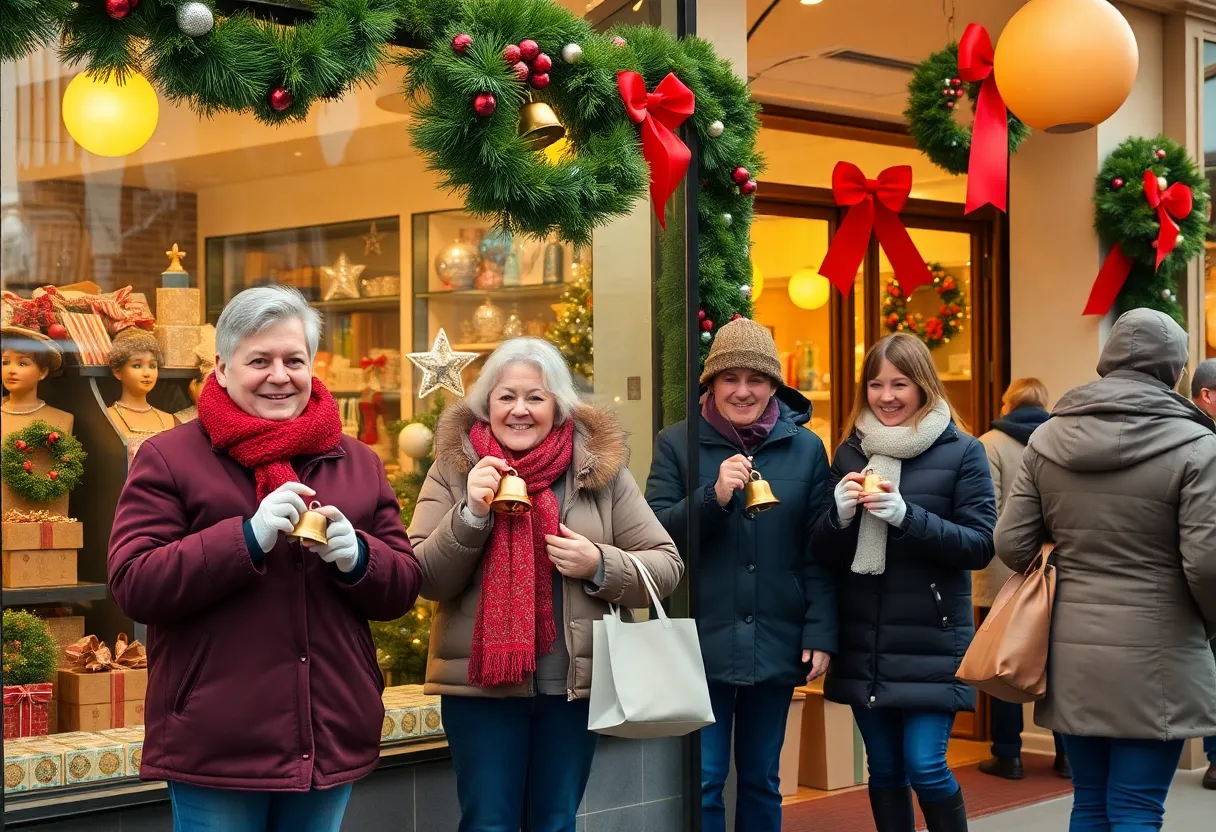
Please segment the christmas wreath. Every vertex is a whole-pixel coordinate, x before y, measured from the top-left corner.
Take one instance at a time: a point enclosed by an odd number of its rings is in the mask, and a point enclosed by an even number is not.
[[[992,49],[986,32],[976,24],[970,24],[961,41],[933,54],[918,66],[909,85],[908,105],[904,114],[917,147],[937,165],[953,175],[969,173],[974,177],[992,174],[989,190],[974,199],[969,180],[968,212],[992,197],[1000,208],[1004,207],[1004,184],[1008,156],[1014,153],[1029,134],[1029,128],[1006,109],[999,96],[991,73]],[[955,111],[965,96],[976,113],[976,126],[991,130],[995,140],[999,141],[1002,115],[1005,124],[1007,148],[991,148],[994,162],[1000,169],[977,171],[972,163],[973,146],[978,144],[972,128],[964,126],[955,119]],[[960,67],[960,49],[964,57]]]
[[[1152,139],[1133,137],[1124,141],[1106,159],[1095,181],[1095,229],[1110,251],[1092,288],[1085,314],[1103,315],[1116,305],[1119,312],[1144,306],[1167,313],[1185,326],[1185,317],[1176,292],[1176,280],[1187,264],[1203,252],[1210,198],[1207,181],[1184,147],[1160,135]]]
[[[70,434],[64,433],[43,421],[35,421],[24,429],[11,433],[6,437],[0,450],[0,468],[4,481],[14,493],[28,500],[41,503],[59,499],[78,485],[83,474],[83,461],[87,456],[80,442]],[[52,467],[44,474],[36,474],[30,457],[37,449],[45,449],[51,457]]]
[[[933,263],[928,265],[933,275],[933,289],[937,292],[940,302],[938,315],[926,319],[921,313],[909,313],[907,306],[908,297],[894,276],[889,280],[882,304],[884,326],[889,333],[904,332],[916,335],[932,350],[941,346],[962,330],[965,317],[966,297],[956,278],[948,274],[940,264]]]

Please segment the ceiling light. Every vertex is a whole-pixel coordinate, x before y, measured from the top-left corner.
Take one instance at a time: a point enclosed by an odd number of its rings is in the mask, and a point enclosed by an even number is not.
[[[823,0],[800,0],[801,4],[809,6],[817,5],[823,2]]]
[[[295,151],[294,154],[295,157],[300,157],[303,155],[302,151]]]

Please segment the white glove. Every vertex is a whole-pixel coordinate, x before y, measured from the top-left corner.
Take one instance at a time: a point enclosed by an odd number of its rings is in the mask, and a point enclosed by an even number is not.
[[[277,541],[279,533],[290,533],[298,523],[301,516],[307,508],[303,498],[315,496],[315,491],[298,482],[287,482],[264,498],[250,521],[251,529],[263,553],[268,553],[274,546]]]
[[[864,506],[873,516],[897,528],[901,526],[905,518],[907,510],[906,503],[898,491],[894,490],[868,494],[865,497]]]
[[[838,518],[842,527],[846,527],[851,524],[856,514],[859,499],[863,493],[863,486],[853,478],[858,475],[848,475],[840,480],[834,488],[834,497]]]
[[[318,553],[323,561],[334,564],[342,573],[350,573],[357,566],[359,558],[359,549],[358,540],[354,527],[335,506],[324,506],[314,510],[326,517],[329,521],[326,531],[327,544],[323,545],[304,540],[301,544]]]

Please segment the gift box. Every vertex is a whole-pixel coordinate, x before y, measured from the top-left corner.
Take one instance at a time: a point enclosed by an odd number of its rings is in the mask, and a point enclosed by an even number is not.
[[[55,735],[47,740],[63,748],[64,785],[97,782],[125,777],[127,768],[125,747],[121,742],[94,732],[74,732]]]
[[[46,735],[49,730],[48,711],[53,695],[51,683],[37,683],[24,685],[5,685],[2,690],[4,723],[3,737],[6,741],[10,739],[34,737]]]
[[[143,726],[105,730],[97,733],[110,740],[121,743],[125,750],[125,774],[129,777],[138,777],[142,759],[142,751],[145,735]]]
[[[65,549],[45,549],[5,551],[0,556],[0,581],[4,588],[24,588],[71,585],[77,584],[77,548]]]
[[[192,368],[197,366],[199,362],[196,351],[202,339],[201,328],[197,325],[158,325],[154,328],[154,334],[162,353],[163,367]]]
[[[20,550],[61,549],[78,549],[83,547],[83,526],[80,522],[62,516],[46,515],[48,519],[43,521],[23,522],[9,522],[8,516],[25,516],[8,512],[2,526],[2,549],[7,551]]]
[[[398,724],[397,731],[403,736],[428,736],[442,734],[443,730],[440,702],[440,697],[423,694],[421,685],[403,685],[386,688],[383,695],[387,713],[395,713]],[[416,721],[417,731],[413,731],[413,725]]]
[[[62,651],[85,636],[85,620],[83,616],[66,616],[44,615],[39,612],[39,617],[43,618],[51,635],[60,648],[60,668],[71,667],[71,661]]]
[[[6,740],[4,748],[5,793],[37,790],[64,785],[64,748],[48,738]]]
[[[112,341],[101,316],[92,313],[60,312],[59,317],[76,347],[79,363],[83,365],[107,365]]]
[[[125,634],[119,634],[114,653],[93,635],[81,639],[64,651],[73,666],[59,671],[59,725],[66,731],[94,731],[142,724],[147,684],[146,654],[139,641],[128,643]]]
[[[175,326],[196,327],[202,324],[201,290],[195,288],[156,288],[156,319],[158,326]]]

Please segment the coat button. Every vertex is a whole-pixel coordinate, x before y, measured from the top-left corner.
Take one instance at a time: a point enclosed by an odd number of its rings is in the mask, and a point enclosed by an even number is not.
[[[756,569],[755,564],[748,564],[747,568],[747,572],[750,573],[754,573]]]
[[[308,753],[304,753],[303,755],[302,753],[302,759],[307,760],[311,757]]]
[[[307,660],[307,656],[305,655],[301,655],[300,657],[300,661],[302,662],[306,662]]]
[[[749,624],[753,623],[754,619],[754,615],[748,614],[745,618],[745,623]]]

